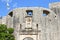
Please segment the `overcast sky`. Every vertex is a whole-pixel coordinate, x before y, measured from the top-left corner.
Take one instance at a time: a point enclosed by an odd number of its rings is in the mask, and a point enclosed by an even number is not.
[[[60,2],[60,0],[0,0],[0,16],[6,16],[7,15],[9,11],[15,8],[22,7],[43,7],[48,8],[49,4],[49,3],[56,2]]]

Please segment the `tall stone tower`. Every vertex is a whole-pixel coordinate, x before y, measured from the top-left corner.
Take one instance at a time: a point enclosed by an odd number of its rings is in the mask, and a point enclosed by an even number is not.
[[[58,32],[57,30],[58,34],[58,39],[56,40],[60,40],[60,26],[59,28],[60,24],[60,2],[56,2],[54,3],[50,3],[49,7],[51,10],[55,12],[58,25]]]
[[[52,11],[52,10],[40,7],[24,7],[20,8],[17,8],[9,12],[10,13],[6,16],[6,20],[5,23],[6,21],[5,25],[6,24],[8,28],[10,27],[14,28],[14,32],[15,38],[17,40],[60,40],[59,37],[60,34],[59,27],[60,29],[59,25],[60,23],[58,23],[58,19],[59,21],[57,14],[56,16],[55,12]]]

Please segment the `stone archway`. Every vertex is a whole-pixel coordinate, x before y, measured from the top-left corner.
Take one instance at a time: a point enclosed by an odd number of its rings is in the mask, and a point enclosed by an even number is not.
[[[33,38],[29,37],[27,37],[22,40],[33,40]]]

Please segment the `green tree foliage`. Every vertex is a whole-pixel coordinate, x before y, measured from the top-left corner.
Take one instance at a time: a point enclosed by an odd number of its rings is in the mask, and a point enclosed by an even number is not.
[[[10,34],[12,34],[14,30],[13,28],[9,28],[7,29]]]
[[[12,34],[14,31],[14,29],[12,28],[7,28],[7,26],[3,24],[0,24],[0,40],[15,40],[14,35]]]

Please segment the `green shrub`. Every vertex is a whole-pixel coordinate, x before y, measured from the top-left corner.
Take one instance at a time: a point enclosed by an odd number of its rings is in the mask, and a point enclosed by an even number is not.
[[[11,35],[14,31],[14,29],[12,28],[8,28],[7,30]]]
[[[7,26],[3,24],[0,24],[0,40],[15,40],[15,39],[14,35],[11,34],[15,31],[14,30],[13,28],[7,28]]]

